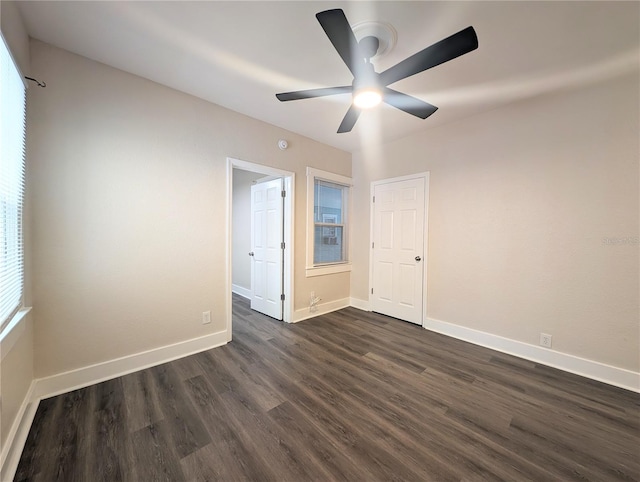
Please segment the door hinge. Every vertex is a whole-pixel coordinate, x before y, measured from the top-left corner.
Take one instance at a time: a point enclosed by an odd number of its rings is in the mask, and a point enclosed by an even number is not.
[[[281,192],[281,197],[285,198],[286,196],[286,192],[287,191],[283,190]]]
[[[281,298],[280,296],[281,301],[284,301],[285,299],[285,294],[281,294]]]
[[[374,247],[374,242],[372,242],[372,250]]]
[[[373,203],[375,203],[375,196],[373,196]]]
[[[371,289],[371,293],[372,295],[374,291],[372,287]]]
[[[281,242],[281,249],[284,250],[285,248],[285,242]]]

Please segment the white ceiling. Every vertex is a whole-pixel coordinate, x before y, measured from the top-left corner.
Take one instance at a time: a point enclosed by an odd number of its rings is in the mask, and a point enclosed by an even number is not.
[[[524,98],[620,75],[639,68],[639,2],[584,2],[370,2],[280,2],[94,2],[17,2],[28,31],[32,37],[350,152],[359,151],[362,143],[374,137],[382,143]],[[390,23],[399,34],[395,48],[376,63],[376,71],[384,70],[414,53],[472,24],[479,38],[478,50],[392,85],[396,89],[438,106],[440,110],[424,121],[385,105],[363,114],[350,134],[335,133],[351,101],[348,95],[280,103],[274,93],[312,88],[351,84],[352,78],[315,18],[315,13],[332,8],[342,8],[351,24],[374,20]]]

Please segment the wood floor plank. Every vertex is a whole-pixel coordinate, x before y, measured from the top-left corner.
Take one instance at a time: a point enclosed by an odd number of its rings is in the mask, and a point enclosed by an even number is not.
[[[60,397],[52,397],[41,401],[36,412],[21,458],[20,463],[17,469],[14,479],[20,482],[30,480],[34,480],[37,475],[42,469],[44,463],[48,453],[53,450],[54,442],[50,441],[43,443],[42,440],[46,437],[51,437],[54,432],[53,424],[61,417],[61,406],[59,402]]]
[[[251,364],[245,363],[249,360],[258,360],[253,354],[242,363],[241,359],[243,355],[249,353],[249,348],[242,348],[243,354],[233,351],[226,351],[225,355],[218,358],[219,362],[225,367],[228,374],[240,382],[236,387],[236,391],[241,392],[243,396],[248,397],[265,412],[280,404],[286,400],[284,396],[271,388],[254,370],[255,361]]]
[[[124,393],[128,430],[134,432],[159,421],[163,418],[160,406],[162,402],[159,397],[159,393],[154,389],[152,372],[149,370],[143,370],[138,372],[132,373],[121,377]]]
[[[171,430],[164,419],[143,428],[131,434],[131,442],[134,480],[144,481],[149,480],[160,482],[180,482],[185,480],[177,459],[175,450],[166,434]],[[65,480],[63,479],[51,479],[55,480]]]
[[[135,482],[150,481],[430,481],[545,480],[640,481],[640,395],[441,335],[389,317],[348,308],[289,326],[250,310],[248,301],[234,295],[233,341],[228,345],[42,401],[38,408],[14,480],[22,482],[117,481]]]
[[[90,415],[90,408],[91,390],[83,389],[70,392],[57,397],[57,411],[58,417],[49,427],[48,433],[43,435],[51,440],[47,454],[43,459],[44,464],[34,480],[48,480],[51,476],[52,480],[63,480],[71,482],[81,482],[84,478],[84,467],[75,463],[84,453],[81,443],[85,427]]]
[[[300,448],[301,453],[298,457],[309,457],[313,459],[318,467],[321,480],[350,481],[362,477],[362,470],[354,463],[348,459],[344,455],[334,443],[322,433],[316,430],[312,422],[293,404],[287,401],[279,405],[268,412],[268,416],[273,420],[282,437],[287,438],[295,442],[292,446]]]
[[[154,374],[155,389],[162,401],[161,407],[164,417],[157,425],[164,433],[165,438],[169,440],[177,455],[181,458],[207,445],[211,440],[209,435],[201,419],[196,413],[190,400],[184,396],[184,386],[171,364],[164,364],[148,369]]]
[[[264,466],[268,466],[269,473],[273,474],[268,480],[286,480],[290,481],[311,480],[322,480],[317,477],[320,468],[315,466],[312,459],[305,457],[296,457],[296,451],[293,445],[296,441],[289,441],[279,437],[279,431],[266,415],[259,409],[241,401],[230,391],[221,396],[223,405],[231,420],[232,425],[238,435],[253,454],[259,454]]]
[[[207,351],[194,355],[198,364],[199,364],[217,393],[221,394],[234,389],[238,383],[224,368],[211,351]],[[221,351],[229,348],[225,346],[220,348]]]
[[[228,415],[222,403],[221,395],[217,393],[210,382],[208,377],[198,376],[186,381],[187,394],[193,401],[212,439],[212,443],[188,456],[181,461],[185,476],[191,481],[190,477],[212,477],[208,480],[267,480],[267,476],[270,472],[269,466],[260,459],[254,456],[239,436]],[[210,452],[217,454],[213,459],[202,459]],[[196,466],[197,463],[204,463],[204,466]]]
[[[85,460],[83,475],[83,480],[92,480],[96,482],[103,482],[133,480],[128,457],[130,452],[124,392],[121,378],[99,383],[93,387],[93,414],[89,418],[81,446],[85,452],[81,460]]]

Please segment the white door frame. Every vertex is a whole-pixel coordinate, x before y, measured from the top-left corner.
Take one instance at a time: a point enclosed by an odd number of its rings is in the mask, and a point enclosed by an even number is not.
[[[227,235],[226,244],[226,292],[227,296],[226,303],[226,328],[228,341],[232,340],[232,261],[233,245],[232,241],[233,177],[233,169],[240,169],[283,178],[283,183],[286,194],[284,201],[284,236],[285,248],[283,256],[284,261],[283,274],[284,278],[283,289],[285,297],[283,308],[283,321],[292,322],[294,292],[293,277],[294,220],[293,210],[295,195],[294,189],[295,185],[295,173],[259,164],[228,157],[227,162],[227,195],[226,228]]]
[[[424,210],[424,241],[423,274],[423,288],[422,319],[421,326],[424,326],[427,319],[427,304],[428,298],[427,294],[428,240],[428,214],[429,192],[429,183],[430,171],[386,179],[371,182],[370,191],[370,216],[369,267],[369,279],[368,302],[370,310],[372,305],[371,294],[373,288],[374,248],[372,248],[374,239],[374,207],[373,198],[376,186],[389,183],[418,179],[424,179],[425,183]]]

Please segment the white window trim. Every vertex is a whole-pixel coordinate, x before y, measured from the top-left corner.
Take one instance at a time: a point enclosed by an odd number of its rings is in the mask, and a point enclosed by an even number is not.
[[[24,319],[31,309],[31,307],[25,307],[25,284],[26,272],[25,259],[26,255],[23,250],[22,260],[23,272],[20,303],[11,317],[4,321],[0,320],[0,360],[4,358],[11,350],[16,341],[24,330]],[[17,73],[21,80],[25,90],[25,96],[28,86],[28,84],[2,32],[0,32],[0,42],[2,42]],[[26,194],[26,178],[23,186],[22,223],[21,229],[22,242],[24,251],[24,207]]]
[[[351,217],[352,193],[349,191],[346,210],[347,218],[347,222],[345,238],[347,241],[347,261],[343,262],[314,266],[314,184],[317,179],[344,185],[352,188],[352,178],[333,173],[309,167],[307,167],[307,218],[306,241],[306,277],[311,277],[352,271],[351,256]]]

